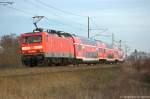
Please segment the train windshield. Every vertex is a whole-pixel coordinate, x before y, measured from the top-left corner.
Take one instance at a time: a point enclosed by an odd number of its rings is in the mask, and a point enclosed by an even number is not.
[[[36,35],[38,36],[27,36],[23,37],[22,43],[37,43],[42,42],[42,36],[40,35]]]

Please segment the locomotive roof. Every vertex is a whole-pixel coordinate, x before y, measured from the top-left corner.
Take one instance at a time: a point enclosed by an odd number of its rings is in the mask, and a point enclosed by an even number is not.
[[[74,36],[74,35],[66,32],[53,30],[47,30],[46,32],[50,34],[57,34],[58,36],[62,36],[62,35],[66,37],[69,37]]]
[[[107,44],[108,49],[109,48],[113,48],[113,45],[111,44]]]
[[[80,36],[73,34],[61,31],[53,30],[49,29],[45,31],[43,31],[48,33],[51,34],[57,34],[59,36],[70,37],[74,37],[72,36],[80,38],[81,42],[81,43],[95,46],[97,45],[97,42],[105,43],[108,48],[113,48],[113,45],[111,44],[109,44],[100,40],[96,40],[94,39],[81,36]],[[30,34],[31,32],[27,33],[24,34]],[[34,32],[35,34],[35,31]]]
[[[80,38],[82,44],[83,43],[84,44],[96,46],[97,45],[97,41],[93,39],[84,37],[82,36],[75,36],[79,38]]]
[[[58,36],[62,36],[67,37],[76,36],[73,34],[61,31],[58,31],[49,29],[45,31],[42,32],[47,32],[49,34],[57,34]],[[32,32],[24,33],[26,34],[39,33],[41,31],[35,31],[35,30]]]

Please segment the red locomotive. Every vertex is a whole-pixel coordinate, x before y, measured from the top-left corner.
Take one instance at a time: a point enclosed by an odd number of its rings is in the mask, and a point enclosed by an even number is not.
[[[113,63],[120,62],[124,60],[123,50],[121,48],[112,46],[111,47],[107,44],[103,42],[95,40],[77,36],[67,33],[59,31],[51,30],[44,31],[40,30],[39,31],[35,31],[28,33],[21,34],[20,39],[20,45],[22,57],[22,62],[24,65],[31,66],[35,66],[42,63],[46,63],[49,65],[53,64],[54,65],[59,65],[73,64],[86,63],[90,64],[95,63]]]

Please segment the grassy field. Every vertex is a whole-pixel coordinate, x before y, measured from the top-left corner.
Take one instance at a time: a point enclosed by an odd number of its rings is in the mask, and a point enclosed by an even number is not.
[[[127,95],[134,96],[132,95],[139,96],[148,96],[150,93],[150,88],[147,86],[142,85],[138,83],[131,78],[131,81],[129,75],[130,77],[129,70],[125,68],[124,70],[125,66],[117,66],[119,67],[105,68],[89,69],[85,70],[67,71],[53,72],[48,72],[51,69],[50,67],[38,68],[17,68],[0,70],[0,99],[120,99],[122,95],[123,96],[129,96]],[[32,74],[36,72],[42,72],[43,74],[41,75],[34,75]],[[24,71],[25,75],[20,74]],[[45,71],[49,73],[44,74]],[[16,75],[22,75],[21,76],[16,76]],[[26,75],[27,72],[28,75]]]

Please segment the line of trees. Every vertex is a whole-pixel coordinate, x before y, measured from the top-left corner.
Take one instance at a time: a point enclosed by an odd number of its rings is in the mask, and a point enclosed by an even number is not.
[[[17,66],[21,66],[20,56],[19,51],[19,37],[18,37],[14,34],[11,34],[7,35],[3,35],[0,39],[0,67],[10,67]]]

